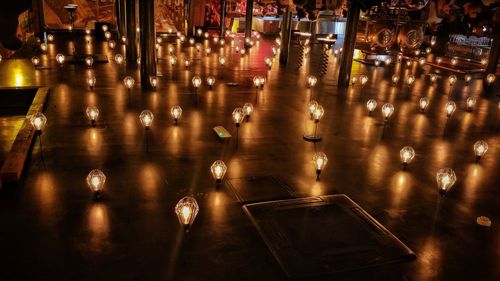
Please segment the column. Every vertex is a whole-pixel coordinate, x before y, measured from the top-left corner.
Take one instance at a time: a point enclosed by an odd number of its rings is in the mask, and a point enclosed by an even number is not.
[[[136,0],[125,0],[126,7],[125,8],[126,13],[127,31],[127,46],[126,51],[127,65],[132,66],[137,65],[137,56],[138,52],[137,47],[137,34],[136,27],[137,29],[136,16]]]
[[[489,55],[487,65],[485,69],[485,75],[492,73],[495,74],[496,72],[498,62],[500,55],[500,30],[498,30],[498,31],[495,36],[494,36]]]
[[[154,8],[155,0],[139,0],[140,43],[140,49],[141,57],[140,55],[141,62],[140,67],[141,85],[143,89],[153,89],[150,83],[150,76],[156,76],[156,51],[155,47],[156,41],[155,27]]]
[[[252,29],[253,11],[253,0],[247,0],[246,3],[246,12],[245,31],[245,38],[250,38],[251,36]]]
[[[221,0],[220,3],[221,7],[220,8],[220,36],[223,37],[225,36],[225,31],[226,11],[226,2],[225,0]]]
[[[116,0],[116,5],[117,25],[118,29],[119,37],[123,36],[127,36],[127,32],[126,9],[126,0]]]
[[[360,8],[358,4],[357,4],[353,0],[349,1],[347,21],[346,26],[346,30],[344,38],[343,52],[341,58],[341,62],[339,74],[338,79],[338,87],[348,87],[350,80],[354,50],[356,38],[358,22],[359,22]]]
[[[279,60],[280,64],[286,66],[288,62],[290,43],[291,37],[292,15],[290,5],[288,5],[285,14],[283,15],[283,19],[281,23],[281,27],[282,41]]]

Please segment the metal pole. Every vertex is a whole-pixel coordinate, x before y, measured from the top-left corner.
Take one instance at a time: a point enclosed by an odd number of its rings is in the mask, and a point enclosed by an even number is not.
[[[251,36],[252,29],[253,11],[253,0],[247,0],[246,7],[246,12],[245,31],[245,38],[250,38]]]
[[[279,57],[280,65],[286,66],[288,62],[290,43],[291,36],[292,14],[291,10],[290,5],[288,5],[285,13],[283,16],[282,24],[281,29],[282,37],[282,41],[280,53],[280,59]]]
[[[136,18],[136,0],[126,0],[126,9],[125,7],[126,12],[127,32],[127,49],[126,53],[127,61],[127,65],[133,66],[137,65],[137,56],[138,52],[137,47],[137,32],[136,27],[137,29]]]
[[[226,29],[225,31],[226,10],[226,0],[221,0],[220,5],[221,5],[220,9],[220,36],[224,38]]]
[[[139,0],[140,31],[141,59],[140,69],[141,81],[141,85],[143,89],[153,90],[153,87],[150,82],[150,76],[156,76],[156,57],[155,59],[156,51],[155,47],[156,41],[154,15],[154,0]]]
[[[346,26],[346,30],[344,38],[344,42],[340,68],[338,80],[338,87],[348,87],[349,85],[353,57],[356,38],[358,22],[359,22],[360,8],[358,4],[353,1],[349,1],[348,14]]]

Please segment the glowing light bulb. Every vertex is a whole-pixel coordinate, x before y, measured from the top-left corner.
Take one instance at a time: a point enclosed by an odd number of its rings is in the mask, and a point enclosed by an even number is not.
[[[94,90],[93,89],[96,83],[96,77],[94,76],[90,76],[86,78],[87,82],[87,83],[90,89],[90,90]]]
[[[190,197],[184,197],[176,204],[175,208],[175,212],[181,225],[183,226],[185,231],[188,232],[194,221],[199,211],[199,207],[198,204],[194,198]]]
[[[102,28],[102,29],[104,32],[108,31],[109,27],[107,25],[103,25]]]
[[[85,63],[87,66],[88,67],[92,67],[94,62],[94,60],[91,56],[87,56],[85,59]]]
[[[475,142],[473,148],[474,148],[474,152],[476,156],[476,161],[478,162],[484,156],[488,149],[488,145],[484,140],[480,140]]]
[[[122,43],[126,43],[127,41],[127,37],[126,36],[122,36],[121,39]]]
[[[472,76],[470,74],[466,74],[464,77],[464,79],[467,84],[472,80]]]
[[[250,103],[245,103],[242,109],[243,109],[243,113],[244,112],[247,119],[248,120],[253,111],[253,105]]]
[[[189,59],[185,59],[184,64],[187,69],[190,65],[190,63]]]
[[[369,99],[371,100],[368,100],[366,106],[369,112],[370,117],[372,113],[376,108],[377,106],[377,101],[373,99]]]
[[[419,101],[419,104],[420,112],[424,113],[429,104],[429,99],[425,97],[421,97]]]
[[[456,181],[456,175],[454,171],[450,168],[443,168],[439,170],[438,171],[436,177],[438,188],[441,195],[441,196],[445,196],[446,194],[455,183]]]
[[[97,107],[93,106],[90,106],[86,108],[86,115],[90,122],[91,122],[92,126],[95,126],[96,124],[96,122],[99,116],[99,111]]]
[[[211,35],[207,32],[206,33],[205,31],[204,36],[207,40],[210,36]]]
[[[94,169],[87,175],[86,180],[87,184],[89,188],[94,194],[94,198],[96,198],[96,199],[100,197],[104,188],[104,185],[106,181],[106,177],[104,173],[100,170],[98,169]]]
[[[161,44],[163,40],[162,39],[162,38],[158,36],[156,39],[157,44]]]
[[[130,77],[132,76],[127,76],[123,79],[123,83],[126,88],[130,91],[134,86],[135,82],[134,78]]]
[[[195,47],[198,53],[199,51],[200,53],[201,47],[202,49],[202,44],[201,43],[197,43],[195,46]]]
[[[214,37],[213,40],[213,41],[216,45],[219,41],[219,38],[218,37]]]
[[[30,117],[30,122],[31,124],[38,134],[41,134],[42,130],[44,129],[46,125],[47,119],[43,113],[39,112],[34,114]]]
[[[384,62],[386,66],[388,66],[392,63],[392,59],[389,57],[387,58],[386,58]]]
[[[122,55],[120,54],[116,54],[114,58],[115,62],[119,65],[121,65],[123,63],[124,59]]]
[[[316,169],[316,180],[319,180],[322,170],[324,169],[328,162],[328,159],[325,153],[321,152],[316,152],[313,157],[312,159],[315,167]]]
[[[245,49],[241,49],[241,51],[240,52],[242,57],[245,55],[246,51]]]
[[[205,54],[210,54],[212,50],[210,47],[206,47],[205,51],[207,53]]]
[[[456,103],[452,101],[450,101],[446,103],[445,107],[446,113],[448,118],[450,118],[452,114],[453,114],[456,109]]]
[[[220,56],[222,57],[219,57],[219,62],[220,66],[224,67],[222,66],[224,66],[226,62],[226,58],[224,56]]]
[[[109,48],[111,49],[115,49],[116,45],[116,42],[114,40],[110,40],[108,43]]]
[[[222,181],[227,170],[227,166],[225,164],[222,160],[217,160],[210,166],[211,173],[213,177],[216,181],[217,185],[221,185],[220,184]]]
[[[418,48],[417,50],[414,51],[414,54],[417,56],[419,56],[421,52]]]
[[[189,42],[190,45],[194,45],[195,41],[194,38],[189,38],[188,42]]]
[[[146,130],[148,130],[151,125],[153,121],[154,117],[153,113],[149,110],[143,110],[140,115],[139,118],[141,123]]]
[[[310,102],[309,100],[308,106],[308,110],[311,116],[311,120],[312,119],[314,111],[315,111],[318,106],[318,103],[316,101],[312,100]]]
[[[64,65],[65,60],[65,56],[63,54],[59,53],[56,56],[56,60],[58,64],[62,67],[63,63]]]
[[[157,86],[158,82],[158,78],[155,76],[151,76],[150,75],[149,80],[151,87],[155,89]]]
[[[381,111],[382,109],[382,114],[384,118],[384,121],[387,121],[392,115],[394,111],[394,107],[391,103],[387,103],[383,105]]]
[[[422,67],[426,62],[426,59],[422,57],[420,58],[419,59],[419,63]]]
[[[169,46],[168,49],[169,54],[172,55],[175,49],[173,46]]]
[[[456,66],[458,63],[458,59],[456,58],[452,58],[451,60],[451,64],[454,66]]]
[[[176,125],[178,124],[178,120],[182,114],[182,108],[180,106],[176,105],[172,107],[170,111],[172,117],[174,121],[175,126]]]
[[[436,63],[439,64],[443,63],[442,62],[442,58],[441,57],[437,57],[436,59]]]
[[[457,80],[457,76],[452,74],[452,76],[451,74],[448,78],[448,81],[451,87],[452,86],[453,86]]]
[[[33,65],[36,68],[34,69],[38,69],[40,62],[40,58],[37,56],[33,56],[31,60]]]
[[[111,32],[107,31],[104,33],[105,38],[108,40],[110,39],[112,35]]]
[[[363,74],[364,75],[360,75],[359,78],[360,82],[362,87],[364,87],[364,85],[368,82],[368,78],[367,76]]]
[[[430,40],[430,45],[433,46],[436,44],[437,40],[436,36],[432,36]]]
[[[355,85],[357,81],[358,80],[356,76],[353,76],[351,79],[352,86],[353,85]]]
[[[408,165],[413,159],[415,155],[415,153],[414,149],[410,146],[404,146],[400,151],[400,155],[401,161],[403,165],[403,167],[405,170]]]
[[[494,83],[496,79],[496,78],[495,74],[490,73],[490,75],[489,73],[486,77],[487,84],[490,85]]]
[[[253,83],[256,88],[258,89],[261,85],[261,81],[260,76],[255,76],[253,79]]]
[[[399,53],[397,56],[398,61],[400,62],[402,60],[403,56],[403,54]]]
[[[380,65],[380,61],[379,60],[375,60],[374,63],[374,65],[378,67]]]
[[[279,37],[275,39],[276,44],[279,46],[281,46],[282,42],[280,38]]]
[[[392,76],[392,82],[394,85],[398,83],[399,79],[399,75],[395,74],[393,75]]]
[[[223,46],[225,45],[225,40],[224,39],[220,39],[219,42],[220,45]]]
[[[410,67],[412,62],[409,60],[406,61],[406,66],[409,67]]]
[[[318,123],[322,118],[324,114],[324,110],[322,106],[318,104],[316,108],[315,109],[312,114],[314,119],[315,123]]]
[[[430,74],[430,80],[433,84],[434,83],[437,81],[438,77],[438,76],[434,74]]]
[[[202,79],[198,76],[194,76],[192,79],[192,84],[195,90],[197,90],[200,85],[201,85],[202,81]]]
[[[468,97],[466,100],[467,110],[468,112],[472,112],[473,108],[476,103],[476,99],[473,97]]]
[[[206,82],[210,89],[212,89],[213,86],[216,80],[214,76],[209,76],[206,78]]]
[[[169,61],[172,67],[173,66],[176,64],[177,61],[177,58],[173,55],[172,54],[169,58]]]
[[[426,53],[429,54],[433,53],[432,52],[432,48],[428,47],[426,49]]]
[[[245,117],[245,113],[244,113],[242,108],[239,107],[235,109],[234,110],[232,114],[234,124],[235,122],[236,127],[239,127],[241,122],[243,121]]]
[[[270,57],[266,57],[264,60],[265,63],[268,67],[270,70],[272,67],[272,63],[273,65],[272,59]]]
[[[48,47],[46,43],[41,43],[40,46],[40,48],[42,52],[46,52],[48,48]]]
[[[414,76],[410,74],[410,75],[407,76],[406,82],[408,86],[412,86],[413,82],[414,84],[415,78]]]
[[[318,80],[317,77],[313,75],[309,75],[307,78],[307,86],[310,88],[315,86]]]
[[[260,87],[263,88],[263,86],[264,86],[266,82],[266,78],[262,76],[260,78]]]
[[[46,36],[48,37],[47,38],[48,42],[53,42],[54,40],[54,35],[50,34]]]

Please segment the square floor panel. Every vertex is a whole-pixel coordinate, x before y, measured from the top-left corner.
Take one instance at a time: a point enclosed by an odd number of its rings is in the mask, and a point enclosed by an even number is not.
[[[289,186],[280,179],[273,176],[255,176],[257,177],[234,178],[226,181],[227,184],[234,193],[240,203],[245,204],[250,203],[294,198],[295,197],[293,192]]]
[[[301,278],[330,275],[340,272],[359,270],[364,268],[408,261],[416,259],[414,253],[365,211],[345,195],[324,196],[284,200],[244,205],[244,209],[256,227],[265,242],[287,275],[292,278]]]

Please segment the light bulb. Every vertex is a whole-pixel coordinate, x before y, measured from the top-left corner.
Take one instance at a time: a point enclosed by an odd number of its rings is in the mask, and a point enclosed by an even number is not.
[[[253,105],[250,103],[245,103],[242,109],[243,109],[243,113],[244,112],[247,119],[248,120],[253,111]]]
[[[207,53],[205,54],[210,54],[212,49],[210,47],[206,47],[205,52]]]
[[[219,62],[220,66],[224,66],[226,62],[226,58],[222,56],[220,57],[219,58]]]
[[[308,106],[308,110],[311,116],[311,120],[312,119],[314,111],[315,111],[318,106],[318,103],[316,101],[312,100],[310,102],[309,100]]]
[[[120,54],[116,54],[114,59],[117,64],[120,65],[123,63],[123,59],[124,60],[122,55]]]
[[[86,108],[86,115],[89,120],[94,127],[99,116],[99,111],[97,107],[93,106],[90,106]]]
[[[156,40],[157,44],[161,44],[162,42],[162,38],[161,37],[157,37]]]
[[[480,62],[481,62],[482,65],[487,65],[488,61],[488,59],[486,58],[482,58]]]
[[[245,114],[242,109],[242,108],[239,107],[235,109],[234,110],[232,114],[234,124],[235,122],[236,127],[239,127],[241,122],[242,122],[245,116]]]
[[[202,79],[198,76],[194,76],[192,79],[192,83],[194,88],[195,88],[196,91],[201,84],[202,82]]]
[[[217,44],[219,42],[219,38],[218,37],[214,37],[213,40],[213,42]]]
[[[260,87],[263,88],[263,86],[264,86],[266,82],[266,78],[262,76],[260,78]]]
[[[155,76],[151,76],[150,75],[149,80],[151,87],[155,89],[157,86],[158,82],[158,78]]]
[[[426,59],[422,57],[420,58],[419,59],[419,63],[422,67],[426,62]]]
[[[261,81],[260,76],[255,76],[253,79],[253,83],[256,88],[259,88],[261,85]]]
[[[107,31],[104,33],[105,38],[108,40],[110,39],[112,35],[111,32]]]
[[[472,76],[470,74],[466,74],[464,77],[465,82],[468,83],[472,80]]]
[[[143,110],[140,115],[139,117],[141,123],[146,130],[148,130],[151,125],[153,121],[154,117],[153,113],[149,110]]]
[[[432,48],[431,47],[427,47],[426,49],[426,53],[429,54],[433,53],[432,52]]]
[[[190,63],[189,59],[185,59],[184,64],[187,69],[190,65]]]
[[[31,60],[33,65],[35,68],[36,70],[39,66],[40,62],[40,58],[37,56],[33,56]]]
[[[410,67],[412,62],[409,60],[406,61],[406,66],[409,67]]]
[[[446,103],[445,108],[448,119],[453,114],[456,109],[456,103],[452,101],[450,101]]]
[[[169,54],[172,54],[174,51],[175,50],[173,46],[169,46],[168,48]]]
[[[308,75],[307,80],[307,86],[310,88],[315,86],[317,82],[317,80],[318,80],[316,76],[312,75]]]
[[[355,85],[357,81],[358,80],[356,76],[353,76],[351,79],[352,86],[353,85]]]
[[[412,161],[415,155],[415,153],[414,149],[410,146],[404,146],[400,151],[400,155],[401,161],[403,165],[403,168],[406,169],[407,165]]]
[[[276,38],[275,41],[278,46],[282,46],[281,45],[282,42],[280,38]]]
[[[360,82],[362,87],[364,87],[364,85],[368,82],[368,78],[367,76],[363,74],[364,75],[360,75],[359,78]]]
[[[204,35],[204,37],[208,39],[210,36],[211,35],[207,32],[205,32]]]
[[[189,38],[188,42],[189,42],[190,45],[194,45],[195,41],[194,38]]]
[[[127,76],[123,79],[123,83],[128,90],[132,89],[135,83],[134,77],[133,79],[131,76]]]
[[[199,52],[200,52],[202,45],[201,43],[196,43],[195,47],[198,53]]]
[[[452,58],[451,60],[451,64],[454,66],[458,64],[458,59],[456,58]]]
[[[454,171],[450,168],[443,168],[439,170],[438,171],[436,177],[438,187],[440,195],[442,196],[446,195],[446,194],[456,181],[456,175]]]
[[[225,40],[224,39],[220,39],[219,42],[220,45],[223,46],[225,45]]]
[[[408,86],[410,86],[414,83],[415,79],[415,77],[414,76],[410,74],[409,76],[408,74],[406,81]]]
[[[202,29],[197,29],[197,31],[196,32],[199,37],[201,37],[203,33]]]
[[[322,171],[328,162],[328,159],[325,153],[321,152],[316,152],[313,157],[312,159],[316,169],[316,180],[319,180]]]
[[[433,46],[436,44],[437,40],[436,36],[432,36],[430,40],[430,45]]]
[[[443,63],[442,62],[442,58],[441,57],[437,57],[436,59],[436,63],[439,64]]]
[[[495,82],[496,78],[495,74],[489,73],[491,74],[489,74],[486,76],[486,80],[488,84],[489,85],[493,84]]]
[[[403,54],[401,53],[400,52],[397,56],[398,61],[401,61],[403,57]]]
[[[171,115],[174,120],[174,124],[178,125],[178,120],[182,114],[182,108],[180,106],[176,105],[172,107],[170,111]]]
[[[451,74],[448,78],[448,81],[451,87],[452,86],[453,86],[457,80],[457,76],[452,74],[452,76]]]
[[[212,89],[213,86],[216,80],[214,76],[209,76],[206,78],[206,82],[210,89]]]
[[[176,64],[177,60],[177,58],[173,55],[172,54],[169,58],[169,59],[171,66],[174,66]]]
[[[430,74],[430,79],[432,83],[435,83],[437,81],[438,77],[438,76],[434,74]]]
[[[384,62],[386,66],[389,66],[391,64],[392,60],[389,56],[388,58],[386,58]]]
[[[475,142],[473,148],[474,148],[474,152],[476,156],[476,161],[479,161],[484,154],[486,153],[488,149],[488,145],[485,141],[481,140]]]
[[[414,54],[417,56],[419,56],[421,51],[418,49],[414,51]]]
[[[88,186],[90,190],[94,193],[94,197],[96,198],[100,197],[104,188],[104,185],[106,181],[106,177],[104,173],[100,170],[98,169],[94,169],[87,175],[86,180]]]
[[[199,211],[199,207],[198,204],[194,198],[190,197],[184,197],[176,204],[175,208],[175,212],[181,225],[183,226],[185,231],[188,232],[196,217]]]
[[[48,42],[53,42],[54,40],[54,35],[50,34],[46,36],[48,37],[47,38]]]
[[[387,103],[383,105],[381,110],[384,117],[384,121],[387,121],[392,115],[394,111],[394,107],[391,103]]]
[[[40,46],[40,48],[42,52],[46,52],[48,47],[47,48],[47,44],[45,43],[41,43]]]
[[[88,35],[90,35],[91,31],[89,28],[86,28],[85,30],[85,34]]]
[[[227,166],[225,164],[222,160],[217,160],[211,165],[210,170],[213,177],[216,181],[217,185],[221,185],[220,184],[222,181],[227,170]]]
[[[39,112],[34,114],[30,117],[30,122],[31,124],[38,134],[41,134],[42,130],[44,129],[46,125],[47,119],[43,113]]]
[[[476,99],[473,97],[468,97],[466,100],[467,110],[468,112],[472,112],[473,108],[476,103]]]
[[[87,56],[85,59],[85,63],[87,66],[88,67],[92,67],[94,62],[94,60],[91,56]]]
[[[59,64],[61,66],[64,64],[65,60],[65,56],[63,54],[59,53],[56,56],[56,60]]]
[[[270,57],[266,57],[264,60],[265,63],[268,67],[270,69],[272,65],[272,59]]]
[[[324,114],[324,110],[322,106],[320,105],[318,105],[315,109],[313,113],[312,113],[315,123],[318,123],[320,121]]]
[[[425,97],[421,97],[419,101],[419,106],[420,110],[422,113],[425,112],[425,111],[429,104],[429,99]]]
[[[393,75],[392,76],[392,80],[393,84],[397,84],[399,80],[399,75],[395,74]]]
[[[104,32],[108,31],[108,26],[107,25],[103,25],[102,28],[102,29]]]
[[[377,106],[377,101],[373,99],[372,99],[368,100],[368,101],[366,105],[369,112],[369,115],[371,115],[373,111]]]
[[[126,43],[127,41],[127,37],[126,36],[122,36],[121,39],[122,43]]]
[[[380,65],[380,61],[379,60],[375,60],[374,63],[374,65],[378,67]]]
[[[90,90],[94,90],[93,89],[96,83],[96,77],[94,76],[89,76],[91,77],[87,77],[87,83],[90,89]]]

